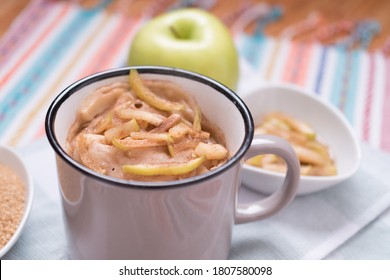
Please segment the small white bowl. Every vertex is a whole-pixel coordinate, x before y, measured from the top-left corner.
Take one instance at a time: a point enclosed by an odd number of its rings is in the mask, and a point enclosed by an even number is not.
[[[20,236],[25,225],[30,212],[33,198],[33,182],[32,178],[27,169],[21,157],[11,148],[0,145],[0,164],[4,165],[12,169],[22,181],[24,183],[26,190],[26,202],[24,212],[20,222],[16,230],[11,238],[8,242],[0,251],[0,257],[4,256],[12,247],[16,242]]]
[[[334,176],[301,176],[297,195],[302,195],[317,192],[336,185],[350,177],[357,171],[361,160],[361,153],[359,143],[348,121],[340,111],[331,104],[321,98],[314,93],[295,85],[283,83],[270,83],[241,96],[251,111],[256,126],[262,122],[262,117],[268,113],[277,111],[282,112],[307,123],[315,130],[318,136],[324,144],[328,145],[331,154],[334,159],[337,168],[338,174]],[[242,181],[244,185],[256,191],[268,194],[273,193],[283,182],[284,174],[269,171],[246,164],[244,164],[242,177]]]

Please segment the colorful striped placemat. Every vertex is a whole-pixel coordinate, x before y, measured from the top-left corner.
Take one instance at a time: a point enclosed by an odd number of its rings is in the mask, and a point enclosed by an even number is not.
[[[44,136],[44,119],[48,106],[56,95],[69,84],[87,75],[103,70],[126,65],[128,50],[135,32],[142,23],[149,19],[164,1],[157,1],[159,5],[152,6],[142,13],[135,13],[131,16],[114,9],[109,9],[111,1],[104,1],[90,9],[83,8],[71,1],[32,0],[14,22],[8,32],[0,40],[0,143],[16,146],[25,146]],[[363,49],[347,50],[343,48],[323,45],[311,42],[296,42],[286,38],[271,38],[260,32],[251,34],[232,29],[238,50],[242,59],[247,61],[258,80],[252,81],[260,85],[264,80],[296,83],[310,89],[329,100],[343,112],[351,123],[360,139],[375,147],[390,152],[390,112],[386,109],[390,107],[390,58],[380,51],[368,52]]]
[[[243,36],[238,43],[240,52],[252,66],[259,78],[269,81],[280,81],[294,83],[309,89],[328,100],[342,111],[352,125],[359,139],[368,143],[374,147],[380,148],[388,152],[390,151],[390,58],[379,51],[369,52],[359,49],[348,51],[335,47],[324,46],[317,43],[301,43],[283,39],[267,38],[258,39],[254,46],[253,37]]]

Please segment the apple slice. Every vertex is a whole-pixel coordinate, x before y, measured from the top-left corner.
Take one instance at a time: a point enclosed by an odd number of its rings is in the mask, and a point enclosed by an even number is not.
[[[102,133],[107,130],[111,128],[112,124],[112,114],[110,111],[109,113],[102,117],[100,119],[97,124],[93,127],[92,131],[94,134],[98,134]]]
[[[128,109],[123,109],[119,111],[117,113],[120,118],[125,119],[133,119],[145,121],[157,127],[161,125],[163,122],[162,116],[160,116],[156,114],[150,112],[137,109],[127,108]]]
[[[123,172],[146,176],[163,175],[180,175],[188,173],[196,169],[201,166],[205,159],[203,155],[202,157],[197,158],[184,163],[180,163],[165,165],[153,165],[147,164],[127,165],[123,165],[122,168]]]
[[[176,102],[172,102],[161,98],[153,93],[150,89],[143,85],[142,81],[136,70],[132,69],[129,76],[129,81],[131,88],[140,99],[152,106],[163,111],[179,111],[185,108],[182,104]]]
[[[162,146],[166,146],[168,144],[164,141],[160,141],[149,139],[133,139],[130,137],[126,137],[128,138],[120,139],[113,139],[112,141],[112,145],[123,151],[129,151],[133,149],[147,148],[154,147]]]
[[[168,131],[171,136],[176,139],[180,139],[186,136],[187,135],[189,135],[194,138],[203,139],[209,139],[210,137],[210,133],[205,131],[198,131],[188,126],[183,123],[180,123],[170,128],[169,131]]]
[[[202,115],[201,111],[198,105],[197,107],[196,105],[195,110],[193,125],[193,128],[197,131],[201,131],[201,127]]]
[[[147,139],[155,141],[162,141],[167,143],[168,144],[172,144],[173,142],[173,138],[167,133],[153,133],[141,131],[139,132],[131,132],[130,136],[131,136],[132,139],[138,140]]]
[[[227,158],[228,154],[228,153],[227,149],[223,146],[219,144],[209,144],[201,142],[196,146],[195,151],[194,151],[197,156],[205,156],[207,160],[222,160]]]
[[[132,132],[139,131],[139,126],[136,120],[134,119],[116,126],[111,128],[106,131],[105,131],[104,135],[108,143],[112,143],[113,138],[114,139],[121,139],[130,135],[131,133]]]

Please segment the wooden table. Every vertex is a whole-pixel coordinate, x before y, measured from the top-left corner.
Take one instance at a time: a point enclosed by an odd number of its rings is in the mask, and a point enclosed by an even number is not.
[[[278,4],[282,6],[284,10],[283,17],[278,21],[270,25],[266,29],[266,34],[273,36],[278,36],[285,27],[302,20],[312,11],[318,11],[330,22],[342,19],[356,20],[368,18],[376,19],[380,22],[382,30],[378,36],[373,41],[370,47],[371,50],[380,48],[390,35],[390,1],[386,0],[294,0],[270,0],[266,1],[254,0],[246,0],[255,3],[262,2],[272,4]],[[0,35],[2,35],[9,27],[14,19],[31,0],[1,0],[0,19]],[[245,0],[224,0],[219,0],[213,11],[217,13],[223,10],[232,10]],[[89,5],[96,0],[79,0],[84,5]],[[147,1],[137,1],[140,3],[147,4]],[[123,2],[124,0],[118,0]]]

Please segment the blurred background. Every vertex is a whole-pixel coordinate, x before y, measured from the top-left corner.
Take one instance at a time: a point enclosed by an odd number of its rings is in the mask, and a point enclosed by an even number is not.
[[[145,0],[113,0],[107,9],[119,11],[131,16],[139,15],[141,11],[147,10],[154,6],[155,14],[163,12],[168,7],[174,5],[192,5],[196,4],[207,8],[221,18],[228,24],[232,24],[247,9],[261,3],[280,6],[282,13],[278,19],[271,22],[264,28],[265,33],[270,36],[280,36],[286,28],[299,23],[313,13],[317,13],[322,22],[321,27],[329,26],[344,20],[353,22],[365,20],[370,20],[375,21],[378,25],[379,30],[376,32],[367,48],[370,50],[376,50],[382,48],[390,35],[390,1],[386,0],[274,0],[263,1],[259,0],[226,0],[174,1],[170,0],[166,1],[162,0],[153,1]],[[1,0],[0,19],[0,35],[4,33],[9,27],[14,19],[28,4],[32,0]],[[100,1],[96,0],[74,0],[70,2],[75,2],[86,8],[90,8],[96,5]],[[310,39],[310,33],[296,35],[294,40],[306,40]],[[247,27],[246,31],[250,32],[254,30],[256,24],[252,23]],[[329,43],[336,39],[337,35],[323,40],[324,43]]]

